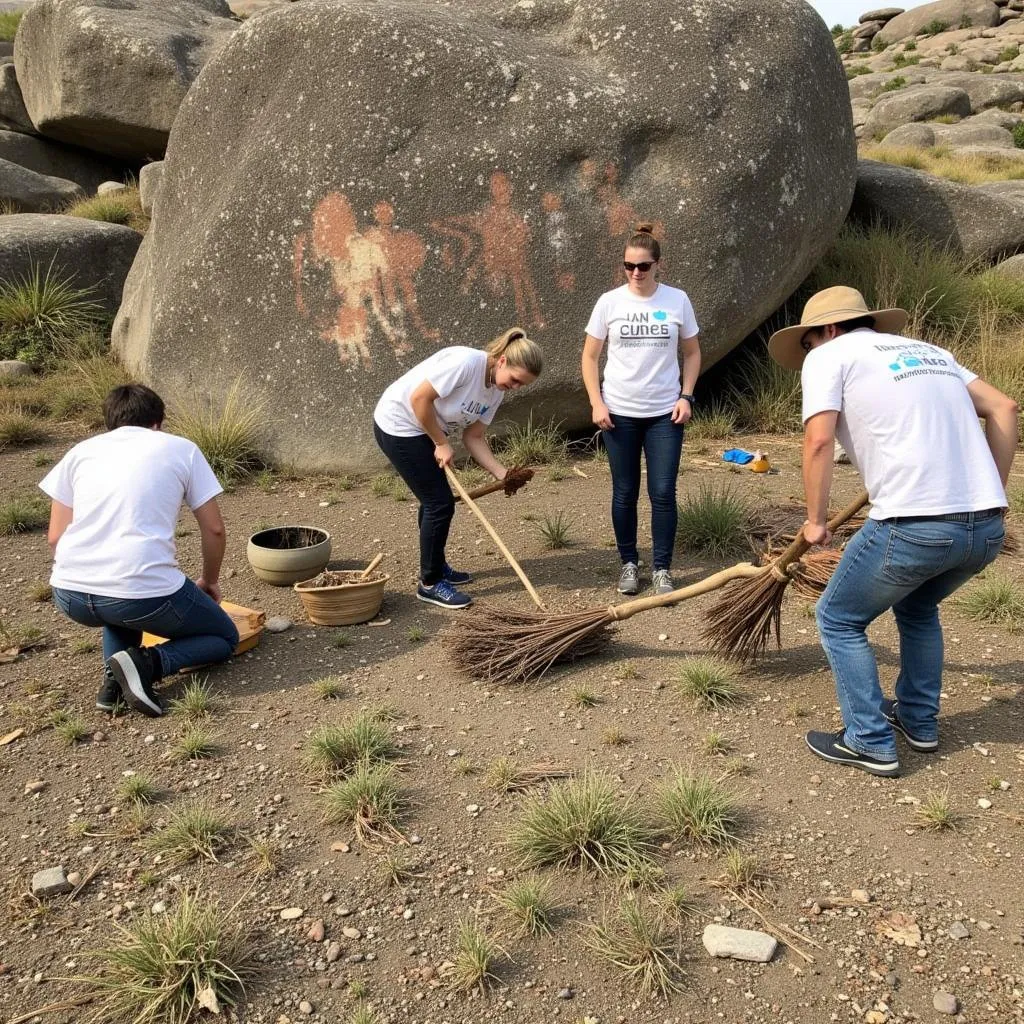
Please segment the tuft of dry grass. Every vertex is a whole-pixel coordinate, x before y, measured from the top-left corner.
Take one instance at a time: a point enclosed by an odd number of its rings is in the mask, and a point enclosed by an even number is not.
[[[860,157],[926,172],[940,178],[970,185],[1024,178],[1024,161],[996,155],[958,152],[947,146],[938,146],[929,148],[888,146],[883,143],[871,143],[860,146]]]
[[[129,185],[123,190],[118,192],[99,194],[75,202],[64,211],[65,215],[131,227],[141,233],[145,233],[149,226],[149,219],[143,212],[138,188],[134,185]]]
[[[714,709],[736,702],[740,695],[735,667],[722,659],[709,656],[688,657],[681,663],[675,681],[675,686],[680,693],[706,708]]]
[[[35,496],[12,496],[0,505],[0,536],[10,536],[20,533],[43,529],[49,524],[50,505],[44,498]]]
[[[0,449],[37,444],[47,440],[50,435],[45,423],[39,416],[16,405],[0,406]]]
[[[228,843],[234,832],[233,825],[214,808],[200,798],[186,802],[171,811],[166,825],[147,839],[149,849],[176,864],[182,864],[199,858],[216,862],[218,852]]]
[[[620,796],[610,776],[589,772],[580,777],[553,787],[548,795],[535,797],[527,802],[518,821],[513,824],[509,838],[511,848],[525,866],[538,867],[547,865],[592,870],[602,874],[625,872],[651,860],[657,834],[644,812],[633,799]]]
[[[492,969],[498,954],[497,947],[476,923],[470,920],[462,920],[459,925],[456,951],[452,960],[451,985],[458,991],[485,990],[498,980]]]
[[[699,847],[723,846],[735,842],[738,819],[735,800],[709,776],[704,774],[689,774],[678,770],[673,779],[659,794],[658,807],[660,822],[665,833],[674,841],[682,840]]]
[[[141,915],[127,927],[117,925],[118,942],[90,956],[98,964],[95,973],[74,980],[83,981],[98,1003],[94,1021],[132,1020],[138,1024],[185,1024],[205,1016],[203,1011],[215,1006],[218,1013],[234,1008],[243,996],[246,984],[256,979],[260,970],[257,945],[254,935],[233,909],[225,913],[222,907],[203,901],[198,894],[185,892],[177,906],[162,915]]]
[[[958,827],[960,819],[953,807],[951,802],[948,788],[940,792],[930,790],[915,809],[915,816],[922,829],[933,831],[941,831],[954,830]]]
[[[346,774],[362,764],[387,760],[397,753],[391,731],[386,722],[367,710],[340,725],[324,725],[315,730],[307,744],[306,760],[310,767],[325,774],[338,773]]]
[[[495,895],[496,901],[517,921],[519,928],[519,934],[535,936],[552,932],[552,920],[557,908],[553,896],[553,888],[550,881],[535,875],[529,875],[511,882],[504,891]]]
[[[606,914],[602,921],[591,925],[583,941],[600,958],[607,961],[622,971],[629,986],[638,989],[645,995],[656,995],[667,998],[682,987],[682,975],[678,937],[664,914],[655,909],[646,907],[636,900],[625,899],[614,914]]]
[[[394,766],[383,761],[371,762],[363,760],[344,778],[328,786],[320,796],[324,809],[324,820],[330,823],[349,823],[353,825],[357,838],[366,844],[401,842],[405,839],[397,825],[404,802]]]

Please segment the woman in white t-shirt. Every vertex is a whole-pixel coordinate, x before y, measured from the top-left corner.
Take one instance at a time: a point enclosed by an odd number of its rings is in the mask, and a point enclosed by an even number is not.
[[[648,492],[652,507],[653,587],[658,594],[675,589],[670,573],[677,523],[676,486],[685,424],[691,419],[694,389],[701,363],[697,324],[689,298],[682,290],[658,283],[657,271],[662,253],[651,224],[641,223],[626,244],[623,263],[628,283],[600,296],[587,325],[582,362],[582,376],[591,402],[593,422],[601,428],[613,480],[612,521],[622,568],[617,591],[624,594],[638,593],[637,509],[641,480],[641,453],[646,459]],[[599,363],[606,342],[608,347],[602,388]],[[680,349],[683,361],[682,381],[679,366]]]
[[[374,434],[376,442],[419,501],[420,579],[415,596],[423,601],[454,609],[467,607],[472,599],[456,587],[471,581],[470,574],[454,570],[446,561],[445,546],[456,503],[443,469],[454,461],[448,435],[459,428],[466,448],[478,464],[500,480],[507,472],[491,451],[484,434],[507,390],[516,390],[535,381],[543,369],[542,350],[517,327],[502,334],[483,351],[461,345],[441,349],[405,373],[384,391],[374,411]]]

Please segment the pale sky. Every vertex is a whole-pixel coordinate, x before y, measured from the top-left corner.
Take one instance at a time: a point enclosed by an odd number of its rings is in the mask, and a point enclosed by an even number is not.
[[[811,6],[819,13],[830,28],[837,23],[849,27],[858,23],[861,14],[873,9],[888,7],[900,7],[909,10],[922,5],[927,0],[895,0],[895,2],[868,0],[808,0]]]

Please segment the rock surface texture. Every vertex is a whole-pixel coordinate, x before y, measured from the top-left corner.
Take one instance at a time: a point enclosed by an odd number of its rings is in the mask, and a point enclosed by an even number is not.
[[[129,160],[161,157],[172,123],[185,94],[210,56],[229,38],[239,25],[224,0],[37,0],[23,17],[16,39],[15,62],[25,106],[38,131],[45,136]]]
[[[707,951],[713,956],[763,963],[770,962],[777,948],[777,940],[770,935],[759,931],[709,924],[704,929],[702,940]]]
[[[40,174],[10,160],[0,158],[0,201],[12,207],[15,212],[29,213],[55,211],[85,196],[82,189],[75,183],[61,178]]]
[[[217,397],[235,377],[266,407],[272,455],[299,466],[353,470],[381,458],[372,439],[371,410],[385,385],[443,344],[480,344],[518,323],[546,347],[547,367],[542,382],[503,406],[501,417],[554,416],[573,427],[590,422],[578,371],[584,325],[599,294],[620,282],[623,245],[636,221],[652,220],[666,245],[665,281],[688,290],[698,315],[707,365],[723,355],[788,297],[834,238],[848,208],[855,174],[855,147],[845,82],[828,30],[803,0],[773,0],[753,7],[739,0],[686,5],[667,0],[641,5],[618,0],[457,1],[305,0],[248,20],[208,64],[179,111],[169,143],[153,225],[132,272],[115,329],[115,348],[134,370],[168,393],[198,384]],[[806,66],[817,68],[815,90],[802,87]]]
[[[54,272],[70,278],[76,287],[92,289],[92,299],[102,303],[112,313],[118,309],[124,282],[142,237],[138,232],[124,226],[59,215],[35,214],[0,215],[0,280],[8,281],[27,276],[37,267],[45,270],[52,265]]]

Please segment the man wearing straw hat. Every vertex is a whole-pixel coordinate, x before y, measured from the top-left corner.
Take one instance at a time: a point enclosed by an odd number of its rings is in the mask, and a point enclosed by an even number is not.
[[[851,539],[815,611],[822,643],[834,674],[844,728],[836,733],[808,731],[806,745],[819,757],[885,777],[899,774],[895,732],[900,734],[913,751],[936,751],[943,650],[938,604],[997,557],[1004,541],[1005,486],[1017,444],[1017,403],[960,365],[950,351],[899,335],[909,317],[903,309],[869,310],[860,292],[840,285],[817,293],[806,303],[800,323],[772,335],[768,352],[781,366],[802,372],[803,476],[809,514],[802,530],[810,544],[828,543],[827,515],[833,470],[833,445],[837,436],[866,484],[872,506],[866,525]],[[892,701],[883,697],[875,659],[865,634],[869,624],[891,607],[900,636],[900,668]]]

